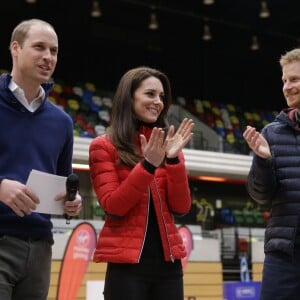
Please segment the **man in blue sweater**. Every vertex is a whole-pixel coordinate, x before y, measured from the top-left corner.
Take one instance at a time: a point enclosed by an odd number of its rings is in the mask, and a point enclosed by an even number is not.
[[[53,84],[49,82],[56,66],[58,50],[58,40],[55,30],[50,24],[38,19],[32,19],[21,22],[14,30],[11,37],[10,48],[12,60],[12,70],[10,74],[1,74],[0,79],[0,118],[1,122],[0,135],[0,300],[46,300],[49,286],[52,248],[53,241],[51,215],[33,212],[40,200],[26,185],[29,173],[33,169],[61,176],[68,176],[72,171],[73,139],[73,122],[70,116],[52,103],[47,98]],[[70,216],[77,216],[82,206],[82,200],[78,192],[74,201],[66,201],[66,193],[57,195],[57,201],[64,201],[65,213]]]

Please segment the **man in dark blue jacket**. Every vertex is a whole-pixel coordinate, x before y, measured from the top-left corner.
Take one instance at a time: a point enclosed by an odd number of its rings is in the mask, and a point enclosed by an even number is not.
[[[53,241],[50,214],[44,214],[33,212],[40,200],[35,193],[26,186],[26,182],[31,169],[67,177],[72,171],[73,133],[73,123],[71,117],[47,99],[52,85],[49,81],[56,67],[58,48],[58,40],[54,29],[50,24],[40,20],[34,19],[21,22],[13,31],[11,39],[10,48],[13,64],[11,73],[0,75],[0,118],[1,122],[0,135],[0,280],[0,300],[46,300],[49,286],[52,248]],[[58,201],[64,201],[65,213],[72,217],[76,215],[81,211],[82,201],[78,192],[74,201],[66,201],[66,192],[56,196]]]
[[[254,154],[251,168],[248,176],[247,187],[250,196],[259,203],[271,205],[271,215],[265,233],[265,256],[260,300],[288,300],[299,299],[300,295],[300,232],[299,228],[300,222],[300,99],[300,49],[294,49],[281,56],[280,63],[282,70],[283,92],[288,108],[282,110],[273,122],[264,127],[260,134],[255,128],[248,125],[243,135]]]

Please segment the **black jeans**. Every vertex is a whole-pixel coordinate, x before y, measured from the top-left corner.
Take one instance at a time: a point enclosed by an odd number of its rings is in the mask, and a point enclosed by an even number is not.
[[[105,281],[104,293],[104,300],[166,300],[170,299],[175,300],[184,300],[183,285],[183,275],[181,261],[170,262],[150,260],[151,261],[141,262],[137,264],[122,264],[108,263]]]

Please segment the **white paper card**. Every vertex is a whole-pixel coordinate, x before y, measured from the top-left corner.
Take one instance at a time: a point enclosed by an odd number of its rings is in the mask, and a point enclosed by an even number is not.
[[[32,170],[29,175],[26,185],[29,188],[40,198],[40,202],[37,206],[36,210],[34,212],[44,213],[48,214],[63,215],[64,213],[64,202],[55,200],[55,197],[60,193],[66,191],[66,183],[67,177],[60,176],[47,173],[35,170]]]

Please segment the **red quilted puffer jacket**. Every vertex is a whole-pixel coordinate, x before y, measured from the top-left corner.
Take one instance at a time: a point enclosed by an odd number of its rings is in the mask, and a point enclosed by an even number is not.
[[[165,261],[180,259],[186,256],[186,251],[181,237],[174,222],[173,214],[185,214],[189,212],[191,205],[191,198],[185,166],[183,152],[179,156],[180,163],[174,164],[167,164],[163,167],[156,168],[154,175],[147,171],[140,162],[132,169],[125,166],[117,166],[116,163],[118,155],[116,149],[109,140],[108,136],[104,135],[94,139],[90,145],[89,154],[90,171],[92,183],[100,204],[106,213],[105,222],[100,234],[94,254],[94,262],[138,263],[140,258],[147,228],[147,223],[150,195],[150,189],[152,195],[164,251]]]

